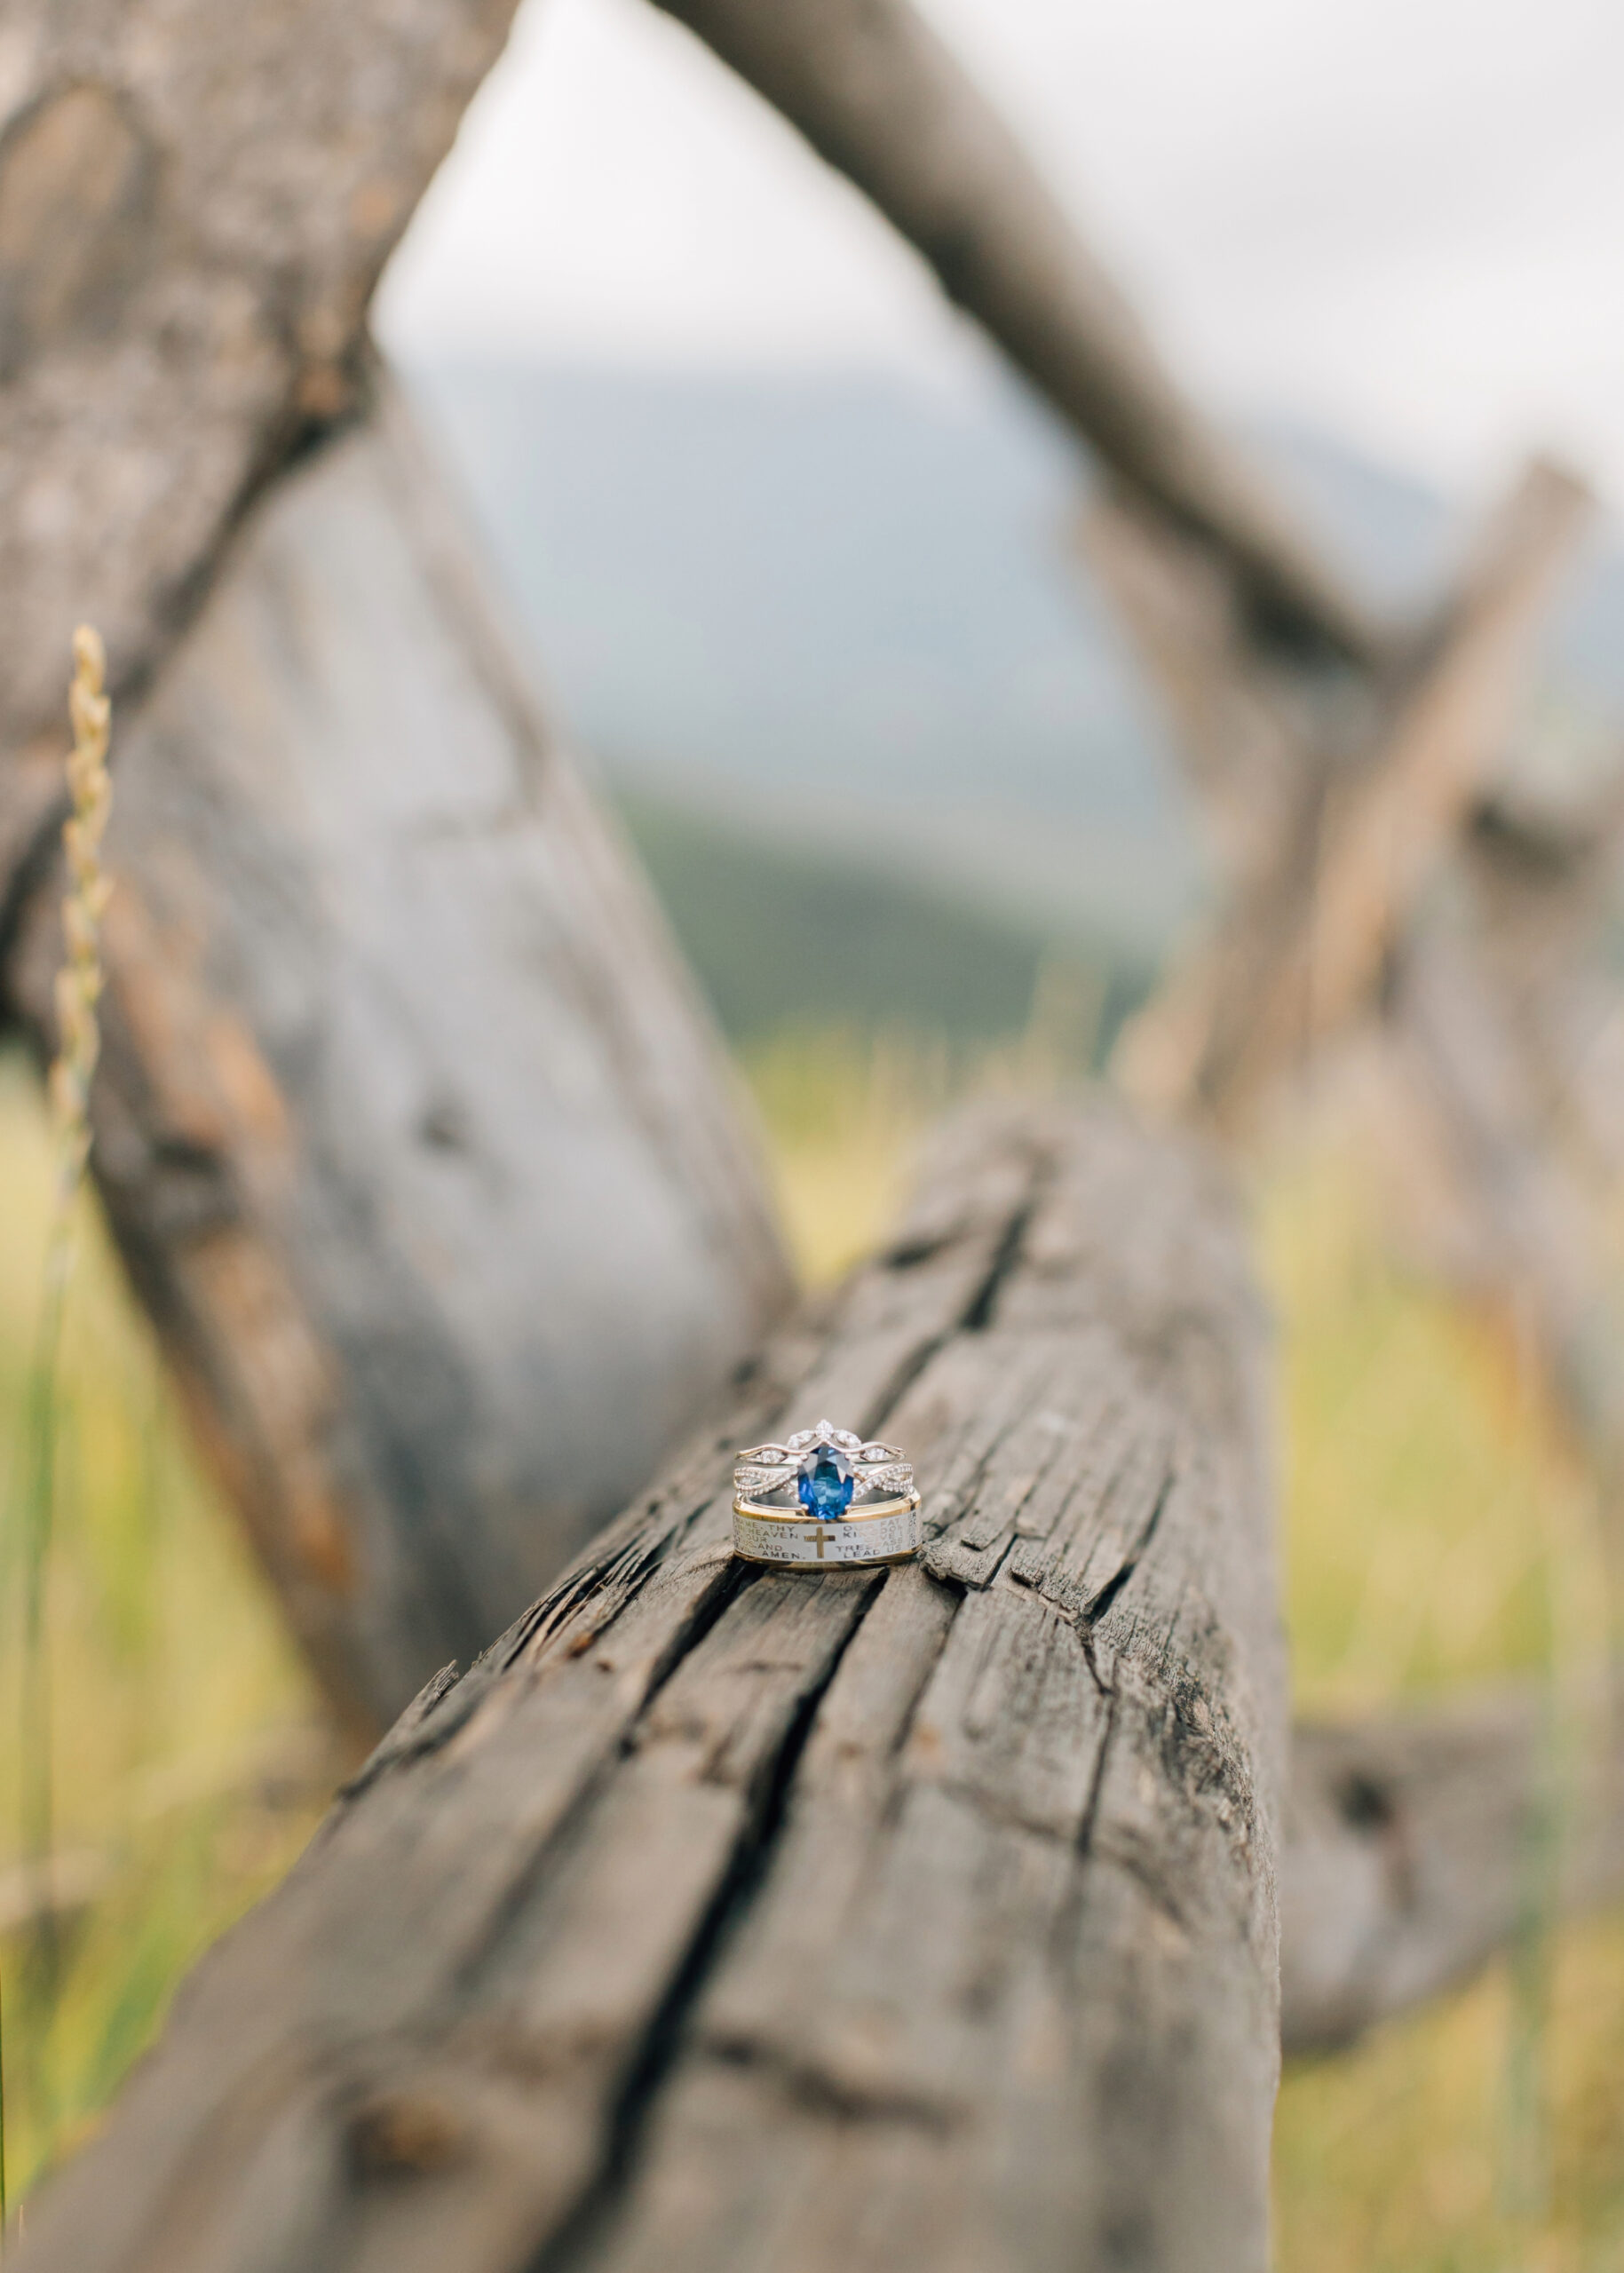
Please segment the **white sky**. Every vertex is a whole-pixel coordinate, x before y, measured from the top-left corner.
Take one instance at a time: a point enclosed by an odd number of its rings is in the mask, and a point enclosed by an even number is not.
[[[1624,6],[1599,0],[924,0],[929,12],[1017,125],[1062,197],[1125,281],[1186,382],[1216,409],[1293,413],[1451,485],[1483,486],[1533,442],[1575,455],[1624,507]],[[885,226],[686,34],[639,0],[527,0],[507,57],[481,92],[386,281],[381,326],[398,348],[730,368],[902,367],[952,380],[975,370],[980,350]]]

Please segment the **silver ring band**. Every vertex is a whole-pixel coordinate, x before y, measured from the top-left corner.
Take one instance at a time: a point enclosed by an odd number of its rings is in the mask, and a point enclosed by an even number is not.
[[[908,1559],[920,1546],[920,1493],[914,1490],[896,1497],[857,1506],[837,1517],[825,1519],[806,1511],[764,1506],[739,1494],[733,1501],[733,1543],[735,1554],[752,1563],[810,1570],[890,1564]]]

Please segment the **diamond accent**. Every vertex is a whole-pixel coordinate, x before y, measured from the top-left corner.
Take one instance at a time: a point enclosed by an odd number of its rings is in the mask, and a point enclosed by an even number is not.
[[[794,1469],[789,1462],[765,1466],[741,1461],[735,1468],[735,1486],[748,1495],[754,1496],[788,1487],[794,1481]]]
[[[913,1469],[910,1463],[900,1461],[887,1465],[864,1466],[858,1470],[858,1481],[861,1489],[881,1495],[910,1488],[913,1481]]]
[[[787,1447],[792,1453],[802,1453],[809,1447],[820,1443],[827,1443],[839,1447],[850,1455],[861,1452],[861,1439],[851,1431],[836,1429],[826,1419],[820,1419],[814,1428],[795,1432],[785,1440]]]

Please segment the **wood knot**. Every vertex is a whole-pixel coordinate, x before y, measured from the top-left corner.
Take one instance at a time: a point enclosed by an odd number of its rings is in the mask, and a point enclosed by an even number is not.
[[[1392,1794],[1374,1778],[1355,1768],[1341,1778],[1335,1794],[1335,1802],[1343,1821],[1353,1830],[1367,1836],[1379,1836],[1393,1826],[1398,1812]]]
[[[352,2167],[360,2178],[373,2179],[425,2174],[445,2168],[458,2158],[465,2145],[465,2131],[459,2119],[442,2101],[424,2093],[404,2090],[371,2096],[353,2111],[346,2127],[346,2142]]]

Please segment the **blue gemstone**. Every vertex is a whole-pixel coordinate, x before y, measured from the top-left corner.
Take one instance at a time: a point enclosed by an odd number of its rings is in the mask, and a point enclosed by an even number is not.
[[[839,1446],[822,1441],[809,1447],[799,1461],[797,1492],[801,1504],[820,1520],[836,1520],[843,1516],[852,1497],[854,1485],[850,1459]]]

